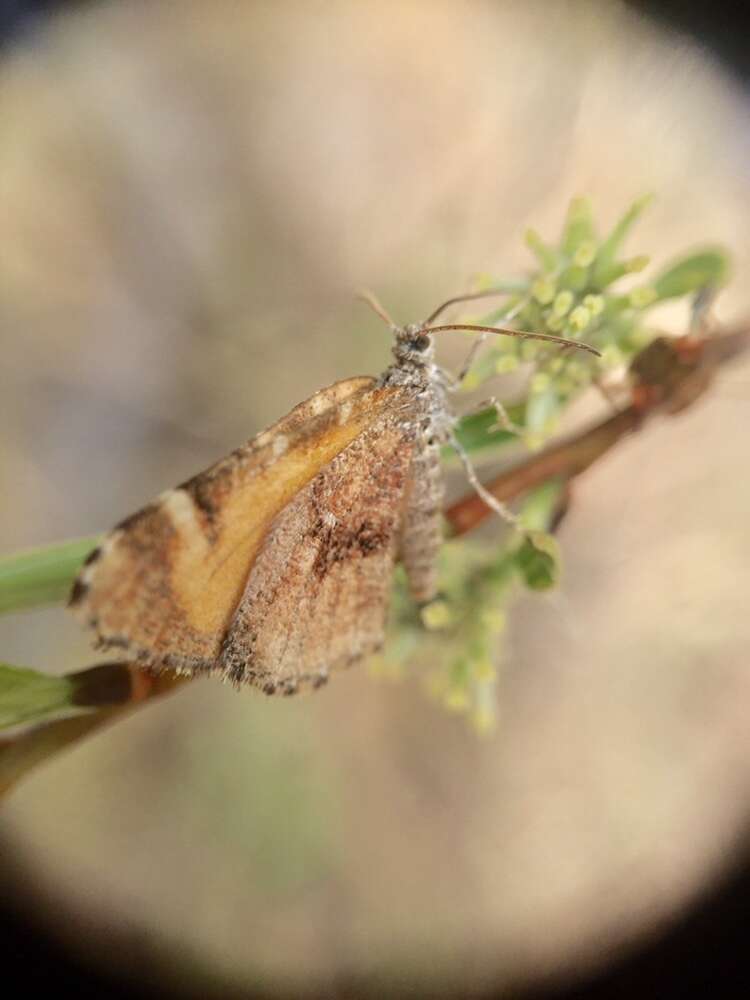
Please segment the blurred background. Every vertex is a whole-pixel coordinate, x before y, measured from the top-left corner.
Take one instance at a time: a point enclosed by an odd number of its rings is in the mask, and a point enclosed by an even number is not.
[[[649,5],[612,2],[276,2],[113,0],[9,17],[0,60],[1,319],[0,552],[97,532],[246,439],[324,384],[388,364],[389,332],[352,299],[355,288],[372,286],[399,322],[416,321],[480,272],[509,278],[530,265],[522,236],[528,224],[554,238],[571,196],[586,194],[606,229],[634,197],[651,190],[657,196],[630,245],[662,262],[696,243],[723,243],[733,252],[735,279],[715,311],[727,324],[750,317],[748,103],[741,72],[687,34],[647,17]],[[316,697],[275,701],[201,681],[96,736],[38,771],[15,791],[0,814],[1,889],[24,921],[34,920],[75,960],[133,983],[195,995],[497,993],[559,987],[608,969],[663,935],[743,859],[750,811],[750,706],[748,364],[738,364],[690,413],[633,437],[581,479],[560,536],[567,571],[559,592],[519,604],[503,656],[497,732],[486,740],[427,700],[417,683],[374,680],[365,667],[339,677]],[[1,658],[58,674],[93,663],[88,641],[62,609],[0,619]],[[670,308],[659,319],[682,333],[685,313]],[[447,360],[466,350],[459,341],[443,348]]]

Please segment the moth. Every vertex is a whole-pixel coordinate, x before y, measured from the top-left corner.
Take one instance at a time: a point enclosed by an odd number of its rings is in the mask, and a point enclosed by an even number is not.
[[[380,649],[384,638],[394,563],[403,562],[413,599],[421,605],[435,598],[444,490],[440,464],[440,447],[454,441],[455,418],[449,402],[450,379],[435,361],[433,335],[444,330],[468,329],[548,340],[598,353],[587,345],[547,335],[459,324],[434,326],[444,308],[471,296],[462,296],[444,303],[423,323],[399,328],[371,297],[367,300],[393,330],[393,362],[380,377],[351,377],[320,390],[272,426],[198,475],[167,491],[117,525],[87,558],[73,585],[69,604],[81,621],[95,631],[99,648],[120,650],[149,671],[173,671],[190,675],[217,674],[237,685],[251,684],[268,694],[290,694],[322,685],[330,674]],[[473,483],[482,490],[466,460]]]

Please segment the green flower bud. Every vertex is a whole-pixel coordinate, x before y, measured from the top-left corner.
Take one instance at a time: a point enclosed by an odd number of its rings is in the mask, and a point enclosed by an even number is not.
[[[549,387],[551,380],[550,375],[543,371],[540,371],[535,373],[530,382],[530,391],[534,394],[544,392]]]
[[[598,317],[604,311],[605,305],[605,300],[602,295],[588,294],[583,299],[582,303],[590,312],[592,317]]]
[[[546,321],[546,327],[549,332],[553,333],[557,333],[561,332],[565,325],[565,321],[563,317],[553,314],[548,317]]]
[[[572,292],[568,290],[563,290],[556,295],[552,308],[553,314],[558,317],[562,317],[566,315],[571,308],[574,302],[574,296]]]
[[[571,313],[568,319],[569,325],[572,331],[577,332],[583,331],[589,324],[592,318],[589,309],[582,305],[578,305]]]
[[[580,267],[585,268],[589,267],[594,261],[596,253],[596,244],[592,241],[586,241],[580,245],[573,255],[574,264]]]
[[[533,282],[531,290],[533,296],[540,304],[545,305],[552,301],[555,295],[556,289],[555,281],[547,277],[540,277]]]
[[[420,614],[422,622],[427,630],[431,631],[445,629],[454,623],[455,619],[453,611],[448,603],[444,600],[436,599],[422,608]]]

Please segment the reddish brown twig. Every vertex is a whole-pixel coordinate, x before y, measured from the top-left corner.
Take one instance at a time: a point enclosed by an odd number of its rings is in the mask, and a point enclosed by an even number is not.
[[[638,355],[631,366],[632,386],[632,402],[623,411],[595,426],[549,448],[501,474],[485,487],[502,502],[511,501],[552,478],[569,480],[578,475],[608,451],[625,435],[643,427],[647,420],[659,413],[675,414],[691,406],[707,391],[719,367],[750,348],[750,331],[744,329],[701,340],[690,336],[678,338],[658,338]],[[444,514],[455,536],[461,535],[477,527],[492,512],[475,492],[456,501]]]

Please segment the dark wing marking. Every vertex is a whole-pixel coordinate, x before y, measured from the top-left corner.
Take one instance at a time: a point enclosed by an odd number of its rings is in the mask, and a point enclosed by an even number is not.
[[[324,682],[330,671],[349,665],[382,646],[393,573],[414,446],[412,425],[393,412],[386,412],[337,456],[295,498],[276,519],[253,566],[243,598],[231,623],[217,669],[237,683],[248,681],[269,693],[288,693]]]

